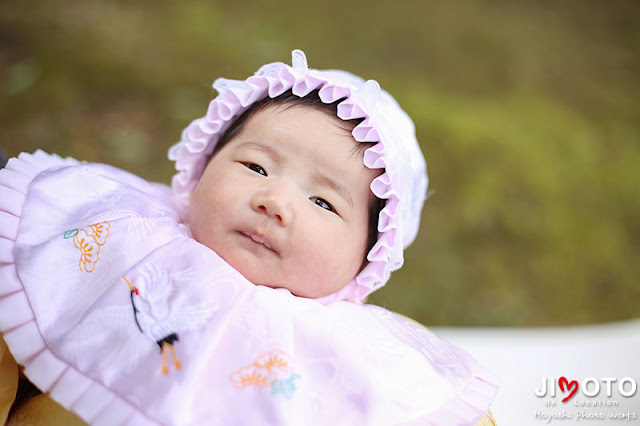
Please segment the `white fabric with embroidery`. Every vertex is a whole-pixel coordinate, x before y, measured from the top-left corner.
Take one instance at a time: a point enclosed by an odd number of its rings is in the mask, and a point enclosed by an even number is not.
[[[0,330],[17,361],[25,367],[25,374],[42,390],[92,424],[218,424],[222,425],[291,424],[381,425],[398,424],[473,424],[487,411],[496,389],[492,377],[467,354],[416,324],[382,308],[340,301],[327,304],[294,296],[287,291],[253,285],[208,248],[189,237],[178,222],[181,212],[173,203],[170,190],[106,165],[86,164],[38,152],[11,160],[0,174]]]

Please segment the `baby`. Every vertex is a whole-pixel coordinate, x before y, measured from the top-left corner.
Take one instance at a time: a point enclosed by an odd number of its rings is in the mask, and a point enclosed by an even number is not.
[[[171,191],[114,168],[36,153],[11,160],[0,174],[0,254],[0,327],[8,347],[31,381],[65,407],[90,423],[165,424],[472,424],[483,420],[496,390],[490,374],[465,353],[412,322],[379,307],[362,304],[368,294],[386,283],[391,272],[402,265],[402,251],[415,238],[427,185],[426,168],[410,119],[378,84],[341,71],[309,70],[303,52],[293,51],[293,67],[281,63],[267,64],[246,81],[218,80],[214,86],[220,94],[212,102],[206,116],[191,123],[170,153],[178,171]]]
[[[212,249],[253,283],[276,288],[285,288],[298,296],[316,298],[327,296],[343,288],[366,264],[366,255],[377,239],[377,219],[382,203],[369,189],[371,183],[380,173],[362,166],[363,151],[372,144],[355,142],[351,134],[356,123],[339,120],[336,115],[337,102],[325,104],[321,101],[316,90],[302,98],[288,92],[273,99],[267,98],[255,104],[237,120],[218,143],[212,158],[190,199],[188,221],[194,238]]]

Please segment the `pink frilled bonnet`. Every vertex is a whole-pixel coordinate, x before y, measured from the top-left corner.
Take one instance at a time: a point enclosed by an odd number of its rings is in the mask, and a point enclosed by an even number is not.
[[[190,123],[182,134],[181,140],[169,149],[169,159],[174,161],[177,172],[172,179],[172,188],[180,203],[186,206],[190,194],[194,190],[219,139],[231,124],[236,119],[254,103],[268,96],[274,98],[289,90],[295,95],[302,97],[317,89],[324,104],[344,99],[338,106],[337,114],[342,120],[363,119],[351,132],[357,142],[378,142],[365,151],[363,162],[369,169],[384,169],[384,173],[371,182],[370,188],[377,197],[387,201],[378,218],[378,240],[367,255],[368,265],[342,289],[318,300],[323,303],[339,300],[363,301],[370,293],[386,284],[392,271],[399,269],[403,263],[403,251],[416,237],[428,182],[425,161],[416,138],[414,124],[394,99],[373,80],[365,80],[348,72],[336,70],[317,70],[308,68],[305,54],[300,50],[293,50],[291,66],[278,62],[264,65],[252,76],[245,80],[217,79],[212,86],[218,91],[218,96],[210,102],[206,115]]]

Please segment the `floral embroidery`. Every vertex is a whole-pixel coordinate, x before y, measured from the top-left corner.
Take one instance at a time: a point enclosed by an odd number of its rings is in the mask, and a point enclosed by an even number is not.
[[[88,272],[93,272],[99,259],[100,248],[105,244],[109,235],[110,225],[107,221],[102,222],[93,224],[88,227],[77,229],[72,229],[64,232],[63,237],[67,239],[73,238],[74,244],[80,251],[80,255],[79,266],[81,271]]]
[[[282,394],[285,399],[291,399],[296,388],[294,381],[300,378],[300,375],[293,371],[292,361],[290,356],[284,352],[279,350],[275,350],[263,354],[256,358],[254,362],[235,371],[230,375],[230,379],[234,387],[243,389],[251,386],[266,387],[270,387],[273,395],[278,394]]]
[[[103,222],[90,225],[90,227],[93,232],[93,237],[95,242],[100,246],[104,245],[109,234],[110,226],[109,222]]]
[[[292,398],[293,394],[296,389],[295,385],[293,381],[301,377],[298,374],[294,372],[287,378],[282,380],[278,380],[273,383],[271,387],[271,393],[276,394],[280,393],[288,400]]]
[[[268,387],[271,382],[268,372],[254,364],[242,368],[233,373],[231,379],[235,387],[241,388],[245,388],[253,385],[261,387]]]

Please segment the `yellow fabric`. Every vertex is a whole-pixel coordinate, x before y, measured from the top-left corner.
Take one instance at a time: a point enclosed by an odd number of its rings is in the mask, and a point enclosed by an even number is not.
[[[39,394],[15,406],[19,384],[21,383],[19,365],[15,362],[0,334],[0,424],[8,426],[39,425],[64,426],[74,426],[87,425],[82,420],[51,399],[47,394]]]
[[[19,374],[18,366],[13,358],[0,334],[0,424],[5,424],[7,418],[16,396],[18,386]]]
[[[482,417],[476,424],[475,426],[496,426],[497,424],[494,419],[491,412],[490,411]]]
[[[28,400],[14,411],[8,421],[7,426],[33,425],[72,426],[86,425],[86,423],[51,399],[47,394],[40,394]]]

